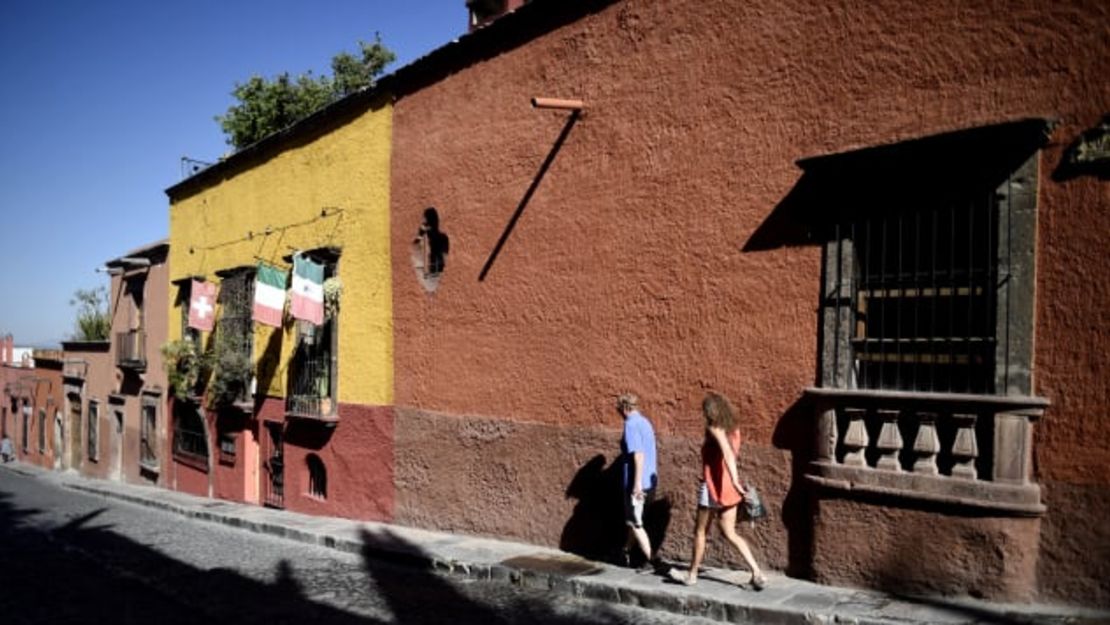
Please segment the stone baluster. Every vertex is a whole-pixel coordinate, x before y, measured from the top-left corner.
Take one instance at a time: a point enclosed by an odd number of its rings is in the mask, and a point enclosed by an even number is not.
[[[891,471],[902,471],[899,455],[904,443],[898,425],[899,410],[885,410],[881,409],[876,411],[881,424],[881,428],[876,446],[880,453],[877,463],[876,468]]]
[[[916,458],[913,467],[913,473],[929,475],[938,475],[938,470],[936,458],[940,448],[939,440],[936,430],[936,414],[932,412],[922,412],[917,415],[919,419],[919,426],[913,447]]]
[[[845,408],[844,413],[847,420],[847,426],[843,441],[845,452],[843,464],[847,466],[864,467],[866,463],[864,454],[869,442],[869,438],[865,425],[865,419],[866,411],[858,408]]]
[[[978,457],[978,448],[975,427],[977,418],[976,414],[953,414],[952,417],[957,429],[952,448],[952,454],[954,461],[951,473],[952,477],[973,480],[978,478],[975,463]]]
[[[817,420],[818,426],[816,431],[815,450],[815,460],[819,462],[832,462],[835,458],[837,433],[836,416],[836,405],[831,402],[821,402],[816,407]]]

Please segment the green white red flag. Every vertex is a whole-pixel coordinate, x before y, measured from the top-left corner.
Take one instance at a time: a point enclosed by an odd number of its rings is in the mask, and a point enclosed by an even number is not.
[[[294,268],[292,282],[292,302],[291,311],[294,318],[304,320],[320,326],[323,322],[323,281],[324,267],[297,253],[294,257]]]
[[[257,267],[252,317],[258,323],[280,328],[282,324],[286,291],[286,276],[283,270],[263,263]]]

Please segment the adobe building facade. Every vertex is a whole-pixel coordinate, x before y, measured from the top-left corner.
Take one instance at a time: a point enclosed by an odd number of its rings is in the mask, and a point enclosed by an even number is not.
[[[110,292],[111,316],[109,360],[113,369],[113,387],[108,395],[106,422],[109,431],[104,441],[109,476],[116,480],[142,484],[158,484],[168,465],[166,375],[159,350],[167,337],[168,308],[168,243],[161,241],[136,249],[104,264],[111,277]]]
[[[221,362],[201,374],[198,388],[172,398],[169,411],[173,444],[169,487],[188,492],[317,514],[379,520],[392,518],[392,335],[389,236],[389,151],[392,111],[387,97],[351,98],[298,125],[294,132],[277,134],[167,190],[170,200],[170,342],[195,341],[197,350],[247,358],[243,395],[232,402],[217,402],[214,384],[221,373]],[[325,292],[331,283],[341,289],[336,306],[321,327],[294,320],[285,312],[281,329],[254,323],[251,316],[255,275],[260,262],[288,273],[293,254],[302,253],[325,266]],[[218,285],[215,332],[197,333],[186,326],[192,284],[196,280]]]
[[[787,2],[757,8],[689,0],[527,3],[350,97],[171,188],[167,343],[222,353],[230,336],[250,372],[233,401],[213,401],[219,363],[179,390],[167,379],[169,459],[159,483],[182,491],[309,512],[518,539],[603,558],[622,542],[616,395],[636,391],[659,439],[661,490],[648,516],[653,538],[667,556],[686,557],[703,432],[700,402],[709,389],[729,395],[742,414],[741,472],[763,495],[771,517],[748,530],[766,565],[821,582],[1004,599],[1110,604],[1110,535],[1100,520],[1110,509],[1109,426],[1094,417],[1106,406],[1108,273],[1105,248],[1107,71],[1106,8],[1093,2],[1017,4],[1005,11],[889,0],[860,9]],[[254,272],[261,262],[286,270],[295,252],[318,259],[342,283],[341,303],[320,331],[287,319],[279,330],[254,324],[248,315]],[[196,334],[185,324],[194,281],[217,283],[216,332]],[[565,100],[556,108],[532,108],[535,97]],[[308,353],[316,374],[302,376]],[[100,397],[100,381],[81,391]]]
[[[655,521],[666,555],[687,555],[703,425],[699,402],[710,388],[730,396],[743,414],[742,473],[763,492],[772,515],[752,531],[759,556],[771,566],[823,582],[1006,598],[1110,604],[1110,535],[1101,520],[1110,509],[1106,392],[1110,266],[1103,262],[1107,197],[1104,176],[1067,168],[1078,142],[1110,111],[1105,32],[1109,9],[1097,3],[1020,3],[1005,10],[891,0],[856,8],[790,3],[625,2],[532,3],[403,69],[382,84],[395,91],[390,197],[395,388],[395,522],[512,538],[598,555],[620,537],[619,507],[610,501],[620,426],[613,399],[626,389],[638,392],[660,438],[662,499]],[[450,250],[432,282],[421,227],[427,207],[435,207]],[[532,109],[536,96],[581,100],[583,111]]]

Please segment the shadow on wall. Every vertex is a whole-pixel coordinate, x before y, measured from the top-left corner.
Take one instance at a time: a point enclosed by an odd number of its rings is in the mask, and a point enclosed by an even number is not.
[[[451,622],[490,625],[514,623],[551,623],[556,625],[585,622],[581,618],[556,612],[550,601],[497,594],[492,606],[476,595],[483,590],[483,584],[457,584],[427,568],[430,558],[417,546],[387,531],[375,534],[363,531],[362,565],[333,564],[326,572],[286,560],[279,561],[265,581],[226,568],[202,569],[172,558],[116,532],[112,525],[96,521],[108,508],[99,508],[52,529],[36,518],[42,511],[15,507],[10,493],[0,491],[0,557],[6,565],[0,568],[1,608],[21,622],[47,623],[76,621],[144,625],[154,622],[170,625],[228,621],[246,625],[272,625],[276,623],[328,623],[356,625],[442,623],[448,614]],[[608,606],[592,606],[589,623],[620,623],[621,619]],[[402,566],[377,558],[381,547],[392,554],[407,553],[415,566]],[[360,614],[324,602],[341,587],[339,601],[359,604]],[[57,601],[58,589],[64,589],[65,600]]]
[[[273,388],[273,384],[279,374],[279,368],[281,361],[281,352],[284,328],[278,328],[271,332],[269,337],[259,355],[256,371],[256,388],[254,412],[257,414],[269,390]]]
[[[814,451],[812,408],[804,398],[799,398],[781,416],[772,435],[773,447],[791,452],[791,481],[782,505],[782,521],[787,531],[788,545],[788,559],[786,572],[789,576],[806,579],[813,578],[813,511],[812,494],[808,483],[805,479],[807,465],[812,460]]]
[[[566,490],[566,498],[578,500],[571,517],[564,526],[559,543],[560,549],[592,560],[613,560],[619,556],[627,535],[622,497],[622,470],[618,461],[606,466],[606,458],[600,454],[595,456],[578,470]],[[669,497],[658,497],[645,508],[644,521],[654,552],[663,544],[671,519],[673,505]]]

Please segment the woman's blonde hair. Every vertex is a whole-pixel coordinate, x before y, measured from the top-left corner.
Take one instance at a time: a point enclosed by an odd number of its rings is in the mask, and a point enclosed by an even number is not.
[[[707,425],[720,428],[728,432],[735,430],[738,426],[736,412],[730,401],[722,395],[715,392],[708,392],[705,397],[702,405]]]

